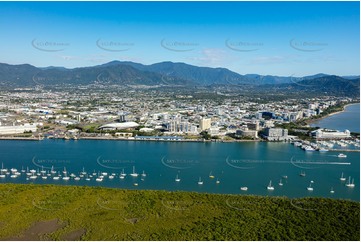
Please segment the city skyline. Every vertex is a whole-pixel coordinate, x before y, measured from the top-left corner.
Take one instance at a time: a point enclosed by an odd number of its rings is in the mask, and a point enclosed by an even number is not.
[[[182,62],[197,66],[224,67],[240,74],[256,73],[261,75],[302,76],[323,73],[337,75],[359,75],[359,2],[226,2],[109,2],[105,3],[93,2],[34,2],[30,3],[20,2],[2,2],[0,10],[1,43],[0,48],[2,55],[0,62],[12,64],[20,64],[27,63],[38,67],[59,66],[70,68],[99,65],[115,60],[136,62],[148,65],[162,61]]]

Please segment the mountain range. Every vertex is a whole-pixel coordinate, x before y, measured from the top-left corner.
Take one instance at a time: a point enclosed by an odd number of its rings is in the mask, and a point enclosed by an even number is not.
[[[51,66],[43,68],[39,68],[28,64],[16,65],[11,65],[0,62],[0,86],[7,87],[26,87],[39,85],[48,86],[67,84],[82,85],[95,83],[104,84],[161,86],[208,86],[217,85],[240,86],[256,86],[270,88],[277,90],[283,89],[300,90],[314,89],[324,92],[338,93],[358,95],[360,86],[360,80],[359,76],[346,76],[342,77],[320,73],[312,76],[298,77],[288,76],[290,77],[265,75],[251,74],[242,75],[224,68],[199,67],[183,63],[164,62],[147,65],[126,61],[113,61],[105,64],[94,66],[69,69],[62,67],[55,67]]]

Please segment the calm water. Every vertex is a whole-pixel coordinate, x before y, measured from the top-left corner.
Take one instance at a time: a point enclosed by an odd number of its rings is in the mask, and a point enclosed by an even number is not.
[[[42,141],[0,141],[0,158],[6,168],[29,169],[49,169],[53,166],[56,170],[61,172],[66,166],[67,172],[79,175],[83,168],[89,173],[100,172],[117,173],[116,177],[112,180],[107,177],[101,182],[96,182],[94,178],[90,181],[82,179],[78,181],[72,180],[66,181],[60,180],[56,181],[49,177],[46,181],[38,177],[35,181],[27,180],[25,173],[16,178],[5,177],[0,182],[29,183],[44,184],[42,183],[56,184],[100,186],[135,189],[180,190],[215,193],[244,194],[297,197],[312,196],[341,198],[359,200],[360,162],[360,152],[347,152],[347,158],[338,158],[336,152],[306,152],[288,143],[245,142],[241,143],[200,143],[178,142],[155,142],[84,140],[75,141],[53,140]],[[349,175],[355,179],[355,188],[347,188],[344,183],[339,180],[342,171],[348,179]],[[130,177],[133,166],[140,175],[144,171],[147,176]],[[268,191],[266,187],[272,179],[275,191]],[[128,175],[123,180],[118,177],[123,168]],[[313,179],[314,192],[306,190]],[[240,191],[240,186],[248,186],[248,192]],[[305,178],[299,175],[301,171],[307,172]],[[175,178],[177,174],[182,181],[176,183]],[[199,176],[202,180],[204,185],[198,185]],[[329,193],[332,186],[335,194]],[[283,187],[278,184],[282,179]],[[221,183],[216,183],[217,178]],[[287,179],[281,178],[286,175]],[[138,186],[133,185],[138,182]]]
[[[346,129],[350,130],[352,132],[360,132],[360,104],[354,104],[346,107],[344,112],[343,112],[327,117],[312,124],[310,125],[313,127],[319,127],[333,129],[343,131]]]

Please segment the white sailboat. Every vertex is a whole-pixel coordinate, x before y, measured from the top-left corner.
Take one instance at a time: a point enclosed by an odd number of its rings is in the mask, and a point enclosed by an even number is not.
[[[133,166],[133,171],[130,175],[133,177],[138,177],[139,174],[135,172],[135,166]]]
[[[278,184],[279,186],[283,186],[282,179],[280,179],[280,182]]]
[[[331,193],[333,194],[335,192],[332,186],[330,192]]]
[[[56,170],[55,172],[54,167],[53,165],[51,168],[51,172],[50,170],[51,174],[56,174]]]
[[[268,190],[274,190],[274,187],[272,186],[272,182],[270,179],[269,185],[267,187]]]
[[[353,178],[351,183],[351,176],[349,176],[349,179],[347,184],[346,185],[346,186],[351,188],[355,187],[354,180]]]
[[[310,182],[310,184],[307,188],[308,191],[313,191],[312,182]]]
[[[177,173],[175,180],[176,182],[180,182],[181,180],[178,175]]]
[[[84,166],[81,173],[82,175],[86,175],[87,173],[85,171]]]
[[[342,175],[344,175],[342,171],[342,173],[340,179],[341,181],[345,181],[347,179]]]
[[[198,185],[203,185],[203,180],[202,182],[201,177],[199,177]]]
[[[145,171],[143,169],[142,176],[143,177],[147,176],[146,175]]]
[[[124,170],[124,169],[123,167],[121,174],[120,175],[124,177],[127,175]]]
[[[41,174],[45,174],[46,172],[43,167],[42,165],[42,170],[40,172]]]
[[[240,190],[245,191],[249,190],[248,189],[248,187],[240,187]]]
[[[2,162],[2,167],[0,171],[2,172],[6,172],[9,171],[5,168],[4,167]]]
[[[217,177],[216,184],[219,184],[220,182],[218,178]]]

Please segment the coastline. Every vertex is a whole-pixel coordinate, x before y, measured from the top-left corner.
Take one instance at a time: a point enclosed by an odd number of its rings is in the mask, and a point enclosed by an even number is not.
[[[315,123],[319,121],[332,116],[346,111],[344,110],[349,106],[359,104],[361,103],[350,103],[348,104],[347,104],[343,106],[343,110],[331,113],[326,115],[319,118],[313,119],[308,119],[304,121],[309,125],[310,124],[311,124]]]

